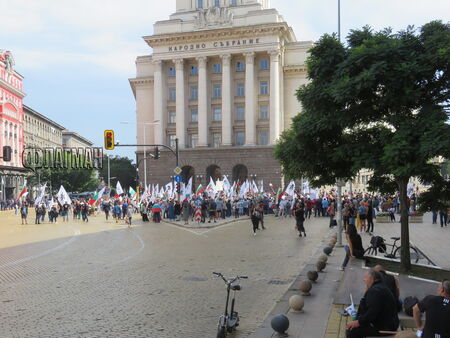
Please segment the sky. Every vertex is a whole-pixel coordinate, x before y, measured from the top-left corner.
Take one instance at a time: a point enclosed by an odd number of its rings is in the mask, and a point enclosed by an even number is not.
[[[151,54],[151,48],[147,46],[142,37],[153,33],[153,23],[159,20],[166,20],[175,10],[176,0],[157,1],[148,0],[0,0],[0,49],[10,50],[15,58],[15,68],[24,78],[24,103],[70,130],[74,131],[94,142],[96,146],[103,146],[103,129],[115,129],[115,138],[122,143],[136,143],[135,115],[136,105],[128,79],[135,77],[135,60],[137,56]],[[404,29],[409,25],[420,26],[432,20],[441,20],[447,23],[450,19],[450,0],[341,0],[341,35],[344,39],[350,30],[369,25],[377,31],[390,26],[395,31]],[[293,29],[298,41],[317,41],[322,34],[337,32],[337,0],[271,0],[271,7],[276,8]],[[134,148],[116,148],[111,154],[134,158]]]

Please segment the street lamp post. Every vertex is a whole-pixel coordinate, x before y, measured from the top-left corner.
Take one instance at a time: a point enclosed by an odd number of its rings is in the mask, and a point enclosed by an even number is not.
[[[340,0],[338,0],[338,38],[340,43],[341,39],[341,27],[340,20],[341,22],[340,17]]]
[[[143,128],[144,143],[143,148],[144,154],[144,158],[146,158],[146,125],[157,125],[159,124],[159,120],[156,120],[152,122],[142,122]],[[147,161],[145,159],[144,161],[144,184],[146,188],[147,186],[147,169],[146,165]],[[129,124],[131,123],[127,121],[123,121],[120,123],[125,124]],[[139,125],[137,122],[136,125]]]

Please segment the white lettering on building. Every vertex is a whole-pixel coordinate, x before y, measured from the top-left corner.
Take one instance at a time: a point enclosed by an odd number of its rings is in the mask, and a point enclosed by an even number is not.
[[[174,46],[168,46],[168,52],[174,52],[183,51],[196,50],[210,48],[216,48],[231,47],[244,45],[248,45],[259,44],[261,39],[256,38],[254,39],[240,39],[236,40],[218,41],[213,42],[206,44],[207,43],[195,44],[190,44]]]

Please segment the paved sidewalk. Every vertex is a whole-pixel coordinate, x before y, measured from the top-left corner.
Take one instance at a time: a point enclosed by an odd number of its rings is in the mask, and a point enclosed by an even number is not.
[[[234,216],[223,219],[221,218],[216,221],[218,222],[213,222],[209,223],[207,220],[205,223],[200,223],[193,221],[189,221],[189,223],[184,225],[184,221],[180,220],[181,221],[172,221],[168,219],[162,219],[162,223],[167,223],[186,228],[193,229],[210,229],[214,228],[231,223],[244,220],[248,220],[251,218],[248,216],[242,216],[238,218],[236,218]],[[268,217],[273,217],[273,215],[265,215],[266,219]]]
[[[410,242],[418,247],[438,266],[449,269],[450,267],[450,260],[448,256],[449,252],[450,230],[450,226],[441,228],[439,224],[432,224],[432,217],[431,213],[426,213],[424,216],[424,223],[417,223],[409,224]],[[399,221],[399,215],[396,216],[397,223],[378,223],[374,222],[374,235],[378,235],[383,237],[387,243],[393,243],[392,237],[400,237],[401,227]],[[361,235],[365,249],[369,244],[371,236],[369,234],[363,233]],[[396,243],[400,246],[400,241]]]
[[[319,257],[323,254],[322,250],[334,233],[336,233],[336,229],[332,229],[327,234],[322,241],[319,247],[289,289],[268,314],[261,327],[256,330],[254,338],[283,337],[273,331],[270,323],[273,317],[278,314],[284,314],[289,318],[290,324],[287,334],[291,337],[313,338],[324,337],[326,331],[330,309],[332,306],[334,294],[336,293],[343,274],[338,268],[342,263],[344,256],[344,252],[343,248],[335,247],[332,253],[328,258],[327,265],[323,272],[319,272],[319,278],[313,285],[310,296],[304,296],[305,305],[302,312],[296,312],[291,310],[289,306],[289,298],[293,295],[301,293],[298,288],[300,281],[307,279],[306,275],[309,270],[316,270],[315,264]]]

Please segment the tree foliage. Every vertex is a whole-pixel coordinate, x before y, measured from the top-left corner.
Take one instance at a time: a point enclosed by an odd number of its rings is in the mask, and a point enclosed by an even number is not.
[[[111,181],[115,182],[120,181],[122,187],[125,188],[132,186],[135,186],[136,178],[136,167],[128,157],[112,156],[110,158],[110,177],[115,177],[117,178]],[[106,183],[108,175],[108,169],[107,160],[106,156],[103,160],[103,166],[99,172],[99,176],[103,178]],[[110,184],[114,186],[114,184]]]
[[[336,178],[350,180],[363,168],[373,170],[373,176],[369,182],[370,189],[392,192],[395,188],[399,193],[402,206],[402,247],[409,245],[408,220],[406,206],[406,186],[410,177],[417,177],[424,182],[432,183],[435,190],[445,191],[445,183],[439,171],[439,166],[432,161],[436,157],[450,158],[450,127],[448,123],[450,94],[450,25],[436,20],[425,25],[418,31],[411,27],[394,34],[388,29],[376,33],[367,26],[360,30],[352,30],[347,38],[347,47],[340,43],[335,36],[324,35],[311,50],[307,63],[309,82],[297,90],[297,97],[303,108],[303,112],[294,117],[291,128],[282,134],[275,150],[276,157],[282,162],[285,175],[291,178],[307,177],[316,186],[335,183]],[[402,265],[406,270],[409,266],[409,258],[402,254]]]

